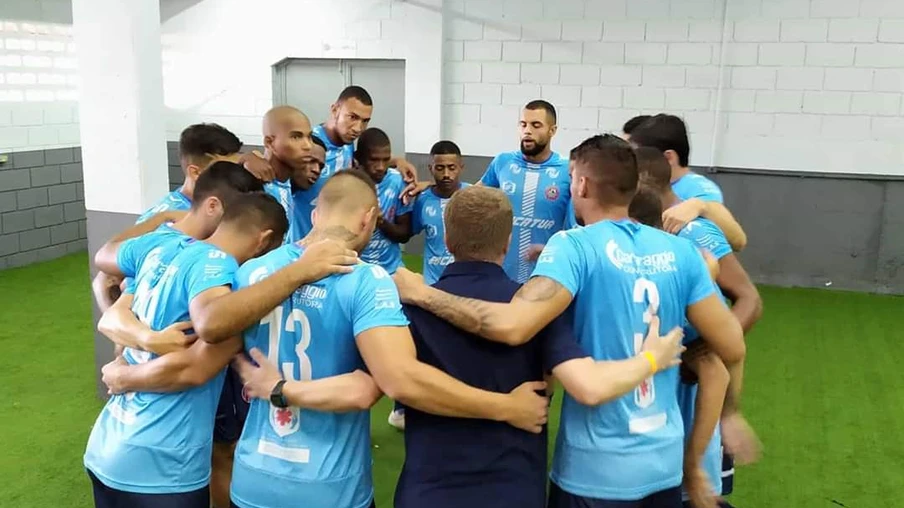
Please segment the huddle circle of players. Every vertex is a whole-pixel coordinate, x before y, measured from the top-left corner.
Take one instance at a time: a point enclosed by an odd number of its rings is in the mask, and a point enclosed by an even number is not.
[[[530,101],[520,113],[520,149],[495,156],[478,184],[461,183],[462,155],[456,143],[441,140],[430,150],[430,183],[418,182],[414,166],[393,154],[388,135],[368,126],[374,105],[366,90],[353,85],[340,94],[325,123],[313,127],[301,111],[285,105],[270,110],[263,119],[264,153],[242,154],[238,137],[216,124],[191,125],[180,136],[180,157],[186,182],[97,251],[94,293],[104,313],[97,327],[117,345],[116,358],[101,369],[110,397],[92,429],[84,459],[97,507],[363,508],[374,505],[369,409],[385,394],[397,402],[388,422],[405,431],[406,460],[394,494],[396,507],[727,507],[735,464],[756,461],[759,442],[739,411],[745,352],[744,335],[762,315],[761,298],[734,254],[746,245],[744,232],[723,204],[718,185],[688,169],[689,145],[684,121],[666,114],[630,119],[621,137],[608,134],[587,138],[564,158],[549,148],[556,131],[556,111],[547,101]],[[565,389],[551,472],[547,473],[546,421],[554,381]],[[423,277],[402,268],[401,245],[420,232],[426,235]]]

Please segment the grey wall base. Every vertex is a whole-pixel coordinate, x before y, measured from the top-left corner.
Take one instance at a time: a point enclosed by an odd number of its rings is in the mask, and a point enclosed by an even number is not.
[[[87,211],[87,247],[91,260],[100,247],[112,237],[134,224],[138,216],[133,214],[128,214],[94,211]],[[101,367],[113,359],[113,344],[95,329],[101,313],[96,302],[92,297],[93,321],[95,325],[94,343],[96,372],[100,372]],[[97,392],[99,397],[106,398],[106,389],[98,375],[97,380]],[[93,262],[89,262],[90,274],[92,281],[97,272]]]

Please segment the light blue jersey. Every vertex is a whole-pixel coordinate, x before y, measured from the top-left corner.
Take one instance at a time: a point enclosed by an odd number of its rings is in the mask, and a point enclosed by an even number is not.
[[[723,195],[719,186],[709,178],[694,172],[690,172],[671,184],[673,192],[683,200],[697,198],[702,200],[723,203]]]
[[[317,181],[307,190],[297,191],[294,195],[296,220],[298,225],[294,233],[298,239],[304,238],[313,228],[311,216],[316,204],[317,196],[328,178],[337,172],[352,167],[354,151],[354,144],[338,145],[333,144],[322,125],[313,128],[313,135],[323,141],[327,148],[324,167]]]
[[[514,216],[513,220],[512,243],[502,266],[509,277],[519,283],[526,282],[536,264],[525,259],[531,244],[546,244],[555,233],[565,228],[570,200],[570,180],[568,160],[553,152],[548,160],[539,164],[528,162],[520,151],[502,153],[495,157],[481,179],[482,184],[503,190],[512,202]]]
[[[446,266],[453,262],[453,257],[446,247],[445,240],[444,211],[450,198],[441,198],[431,188],[418,195],[412,207],[411,214],[412,233],[416,235],[424,231],[426,237],[424,250],[423,269],[424,280],[428,284],[433,284],[440,278]],[[469,187],[469,183],[461,183],[459,190]]]
[[[90,436],[84,459],[85,466],[109,487],[128,492],[153,494],[189,492],[203,488],[209,483],[214,419],[225,371],[204,385],[180,392],[168,393],[129,393],[111,396],[97,420]],[[132,309],[141,321],[154,330],[160,330],[177,322],[190,320],[189,303],[199,294],[214,287],[231,285],[238,267],[235,259],[213,246],[203,242],[185,240],[171,245],[159,252],[157,258],[149,257],[143,264],[160,262],[153,270],[145,270],[140,266]],[[157,356],[151,353],[128,349],[123,357],[131,364],[145,363]]]
[[[615,361],[631,358],[641,350],[652,310],[659,316],[663,333],[684,323],[687,307],[713,294],[713,286],[701,254],[689,241],[626,219],[619,221],[605,221],[559,233],[550,240],[540,257],[534,275],[547,277],[563,285],[574,297],[574,329],[579,343],[597,360]],[[678,369],[667,369],[648,379],[632,392],[601,406],[587,408],[565,393],[551,477],[564,490],[577,496],[613,500],[637,500],[659,491],[681,485],[684,430],[677,399]]]
[[[291,180],[283,181],[274,180],[264,184],[264,191],[276,199],[283,207],[286,211],[289,227],[284,238],[284,243],[292,243],[302,238],[296,236],[295,231],[301,227],[297,216],[294,212],[295,208],[295,202],[293,196]]]
[[[704,249],[720,260],[725,256],[733,252],[725,236],[716,224],[704,218],[698,218],[685,226],[677,235],[692,241],[699,249]],[[720,429],[717,425],[713,437],[704,453],[702,465],[716,494],[721,496],[722,490],[722,450]],[[681,383],[678,389],[678,395],[686,433],[686,440],[689,439],[694,419],[697,390],[697,385],[689,385]],[[685,345],[700,339],[699,333],[687,322],[685,326]],[[722,295],[718,287],[714,284],[715,291]],[[683,496],[687,499],[687,495],[683,492]]]
[[[143,223],[151,217],[159,213],[176,210],[177,211],[188,211],[191,207],[191,200],[179,190],[174,190],[166,195],[159,201],[140,215],[135,224]]]
[[[382,181],[378,184],[376,190],[381,212],[386,222],[394,222],[397,217],[411,212],[412,204],[404,205],[400,197],[407,185],[403,180],[401,175],[397,170],[390,168]],[[392,274],[402,265],[401,245],[387,238],[378,227],[374,232],[369,243],[360,254],[362,260],[372,264],[379,265]]]
[[[231,500],[241,508],[280,508],[290,506],[303,506],[307,508],[365,508],[373,500],[372,465],[369,411],[329,413],[297,408],[278,409],[265,400],[253,399],[245,427],[236,449],[231,489]],[[396,287],[387,272],[382,267],[361,263],[349,275],[335,275],[300,288],[258,324],[244,332],[245,349],[258,348],[275,364],[280,365],[285,378],[295,380],[320,379],[352,372],[365,367],[356,345],[356,337],[371,328],[405,326],[409,323],[402,312]],[[237,275],[236,283],[239,288],[249,286],[298,259],[304,250],[296,244],[290,244],[243,265]]]

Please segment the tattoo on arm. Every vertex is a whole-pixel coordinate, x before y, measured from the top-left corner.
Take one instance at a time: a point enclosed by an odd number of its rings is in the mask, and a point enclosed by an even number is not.
[[[552,299],[562,286],[557,282],[546,277],[535,277],[531,279],[516,293],[515,298],[521,299],[530,302],[540,302]]]
[[[439,290],[432,290],[423,303],[424,308],[437,316],[470,333],[481,335],[486,331],[491,320],[490,304],[479,300],[455,296]]]

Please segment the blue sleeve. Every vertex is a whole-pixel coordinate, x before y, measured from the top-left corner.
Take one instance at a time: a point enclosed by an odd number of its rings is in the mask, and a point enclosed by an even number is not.
[[[717,184],[706,177],[699,175],[697,182],[700,195],[698,196],[701,200],[714,202],[723,203],[723,195],[721,190]]]
[[[538,259],[536,267],[531,277],[544,276],[556,281],[567,289],[573,297],[577,294],[584,279],[586,265],[584,255],[573,236],[565,230],[554,235],[546,245]],[[580,230],[571,230],[575,233]]]
[[[733,250],[724,234],[718,226],[712,222],[708,222],[706,230],[707,229],[709,232],[711,240],[708,249],[716,258],[721,260],[724,257],[733,252]]]
[[[127,277],[135,277],[140,263],[147,257],[147,255],[157,244],[155,240],[156,235],[144,235],[126,240],[120,244],[117,253],[117,264],[121,272]]]
[[[715,285],[708,270],[703,256],[693,244],[688,243],[684,256],[685,260],[682,272],[685,276],[685,280],[688,288],[687,299],[688,305],[693,305],[710,296],[715,293]]]
[[[733,251],[724,234],[715,223],[704,219],[698,219],[691,222],[677,234],[681,237],[688,239],[698,247],[707,250],[719,260]]]
[[[360,274],[351,287],[351,292],[347,296],[354,299],[351,308],[353,328],[353,332],[356,337],[362,333],[373,328],[384,327],[407,326],[409,323],[403,312],[396,286],[387,271],[378,265],[370,265],[358,269]]]
[[[201,254],[203,256],[187,267],[186,282],[189,303],[201,293],[215,287],[224,286],[232,287],[239,267],[235,259],[222,251],[216,250],[211,250]]]
[[[571,312],[566,311],[545,327],[541,333],[543,366],[545,372],[549,372],[560,364],[570,360],[589,356],[578,343],[573,332]]]
[[[499,188],[500,184],[498,177],[497,170],[498,163],[501,156],[498,156],[492,160],[483,176],[480,181],[483,185],[495,188]]]

